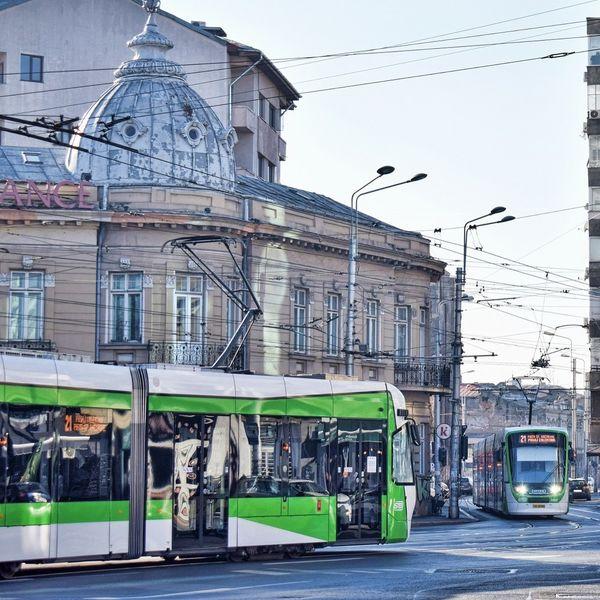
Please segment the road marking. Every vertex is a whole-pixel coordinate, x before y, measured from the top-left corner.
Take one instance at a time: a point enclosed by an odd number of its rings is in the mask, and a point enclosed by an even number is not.
[[[282,561],[274,562],[264,562],[261,564],[271,566],[271,565],[292,564],[309,564],[327,562],[334,562],[356,560],[362,560],[358,557],[345,557],[343,558],[333,558],[313,559],[311,558],[299,561],[298,560],[292,561],[286,561],[282,563]]]
[[[237,569],[230,572],[237,573],[245,574],[264,575],[273,575],[277,576],[286,575],[290,575],[293,573],[289,571],[273,570],[274,569],[269,570]]]
[[[156,598],[162,598],[177,597],[192,596],[202,594],[216,593],[233,592],[253,589],[295,584],[302,583],[307,580],[299,580],[295,581],[289,581],[278,583],[260,584],[248,586],[213,588],[207,589],[193,590],[182,592],[164,593],[156,595],[127,596],[128,600],[150,600]],[[110,596],[87,596],[86,600],[121,600],[122,597]]]

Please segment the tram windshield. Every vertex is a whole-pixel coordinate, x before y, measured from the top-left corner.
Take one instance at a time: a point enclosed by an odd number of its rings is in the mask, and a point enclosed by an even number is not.
[[[510,435],[508,439],[509,446],[512,480],[515,486],[531,485],[532,484],[546,487],[560,485],[564,482],[566,451],[566,442],[564,434],[557,432],[518,432]]]

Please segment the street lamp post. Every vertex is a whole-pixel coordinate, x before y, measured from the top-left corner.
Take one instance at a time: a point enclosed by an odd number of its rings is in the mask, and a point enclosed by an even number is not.
[[[476,225],[474,223],[484,218],[504,212],[507,208],[498,206],[481,216],[466,222],[463,227],[463,259],[462,268],[457,268],[455,291],[455,310],[452,361],[452,393],[451,450],[450,497],[449,518],[456,520],[459,516],[459,490],[460,465],[461,417],[460,405],[461,401],[460,390],[461,382],[462,342],[461,335],[462,301],[466,279],[467,251],[468,232],[475,228],[507,222],[513,220],[513,216],[506,216],[499,220]]]
[[[346,376],[354,376],[354,350],[355,328],[355,301],[356,279],[358,256],[358,201],[362,196],[424,179],[427,175],[423,173],[419,173],[408,180],[362,192],[367,187],[382,176],[394,173],[394,167],[384,166],[377,169],[377,176],[372,179],[352,194],[351,199],[351,207],[352,213],[351,217],[350,232],[348,266],[347,299],[347,309],[346,328],[344,344]]]

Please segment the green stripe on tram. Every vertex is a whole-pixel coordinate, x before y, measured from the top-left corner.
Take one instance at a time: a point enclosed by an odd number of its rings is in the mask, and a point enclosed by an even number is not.
[[[5,402],[12,404],[31,405],[92,407],[118,409],[131,409],[131,393],[114,391],[65,388],[26,385],[6,383],[4,387],[5,393]]]

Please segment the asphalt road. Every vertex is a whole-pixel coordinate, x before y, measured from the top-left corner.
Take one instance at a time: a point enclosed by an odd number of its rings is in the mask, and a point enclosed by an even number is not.
[[[113,565],[75,565],[62,569],[35,566],[27,568],[13,580],[0,582],[0,597],[4,600],[69,600],[115,600],[123,598],[134,600],[215,598],[230,599],[344,599],[348,598],[375,599],[515,599],[526,600],[571,599],[600,599],[600,500],[575,502],[567,516],[553,519],[506,520],[483,514],[467,502],[465,509],[482,520],[456,525],[438,525],[416,528],[408,544],[327,549],[301,559],[268,558],[241,563],[207,560],[178,561],[170,565],[161,561]]]

